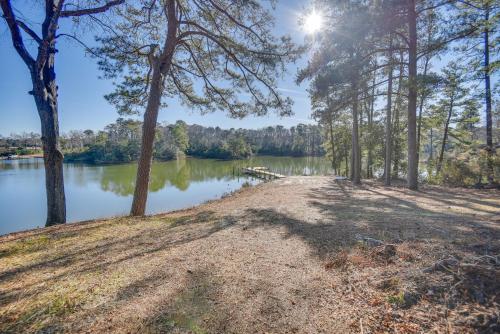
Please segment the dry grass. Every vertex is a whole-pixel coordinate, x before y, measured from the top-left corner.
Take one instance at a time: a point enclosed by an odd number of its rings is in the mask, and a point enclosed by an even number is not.
[[[124,218],[70,225],[15,234],[0,238],[0,333],[31,332],[208,333],[359,333],[362,325],[364,333],[495,333],[500,329],[499,314],[500,193],[493,190],[483,191],[429,187],[415,193],[401,187],[385,188],[374,181],[354,188],[347,182],[335,182],[327,177],[292,177],[246,189],[229,197],[189,210],[138,219]],[[359,240],[360,235],[380,240],[392,247],[374,246]]]

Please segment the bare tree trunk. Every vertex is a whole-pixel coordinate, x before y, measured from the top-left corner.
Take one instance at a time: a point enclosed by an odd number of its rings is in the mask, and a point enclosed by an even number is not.
[[[359,116],[358,133],[358,145],[359,147],[358,164],[360,172],[360,179],[362,176],[362,153],[363,133],[363,118],[365,106],[360,100],[361,103],[358,103],[358,108],[359,108],[358,112]]]
[[[430,133],[430,153],[429,160],[433,161],[433,129],[431,126]]]
[[[394,122],[394,131],[393,138],[394,151],[393,158],[394,162],[393,171],[393,178],[399,178],[400,163],[402,152],[401,137],[400,116],[403,98],[402,93],[404,69],[404,57],[402,51],[400,54],[399,76],[398,83],[398,87],[395,106],[394,115],[395,113]]]
[[[391,118],[392,110],[393,69],[392,60],[393,56],[392,47],[392,36],[390,37],[389,60],[389,66],[387,100],[386,114],[385,135],[385,151],[384,174],[384,182],[386,186],[391,185],[391,174],[392,152],[392,122]]]
[[[33,87],[32,93],[34,97],[41,123],[41,138],[43,150],[45,173],[45,182],[47,201],[47,211],[46,226],[66,223],[66,212],[64,182],[63,171],[63,155],[59,148],[59,132],[58,117],[57,86],[55,81],[54,60],[54,53],[51,52],[43,68],[38,71],[34,69],[31,72]]]
[[[433,129],[431,126],[430,131],[430,153],[429,160],[432,161],[433,159]]]
[[[408,13],[409,35],[409,73],[408,108],[408,171],[407,180],[409,188],[413,190],[418,190],[418,160],[417,149],[416,126],[417,89],[417,15],[415,5],[415,0],[408,0]]]
[[[346,142],[344,146],[345,154],[345,176],[348,177],[349,175],[349,168],[348,157],[349,153],[347,145],[347,143]]]
[[[449,129],[449,125],[454,105],[454,98],[452,94],[450,102],[450,107],[448,111],[447,119],[445,125],[442,143],[441,145],[441,149],[437,165],[437,169],[436,170],[437,174],[439,174],[442,168],[442,165],[444,157],[444,153],[448,135]]]
[[[372,153],[373,149],[373,145],[372,141],[373,135],[373,119],[374,111],[375,95],[376,73],[376,71],[373,76],[372,85],[371,97],[370,102],[370,107],[368,111],[368,130],[369,134],[368,143],[367,168],[367,177],[372,179],[373,175],[373,167],[372,169],[373,161],[373,157]]]
[[[493,156],[494,152],[493,144],[492,127],[492,112],[491,91],[490,74],[489,35],[488,21],[489,21],[490,8],[488,3],[485,4],[486,8],[485,16],[486,26],[484,32],[484,57],[485,79],[485,85],[486,123],[486,134],[487,156],[487,173],[488,183],[492,184],[494,181]]]
[[[353,184],[361,184],[360,175],[361,170],[360,167],[360,157],[359,136],[358,117],[359,119],[358,110],[358,89],[356,80],[354,80],[352,84],[352,95],[353,93],[352,102],[352,115],[353,119],[352,132],[352,173],[351,171]]]
[[[333,129],[333,120],[334,119],[330,118],[329,123],[330,140],[330,144],[332,152],[332,167],[334,170],[334,174],[336,171],[335,150],[334,136]]]
[[[425,90],[424,88],[422,92],[420,95],[420,100],[418,118],[417,139],[417,156],[418,162],[420,159],[420,150],[421,136],[422,116],[423,108],[425,100]],[[426,56],[425,59],[423,75],[424,79],[427,74],[428,66],[430,59],[430,57]]]
[[[352,137],[351,140],[351,144],[350,161],[350,169],[349,167],[350,173],[350,180],[352,181],[354,178],[354,172],[355,168],[354,164],[354,152],[352,150],[353,143],[354,139]]]

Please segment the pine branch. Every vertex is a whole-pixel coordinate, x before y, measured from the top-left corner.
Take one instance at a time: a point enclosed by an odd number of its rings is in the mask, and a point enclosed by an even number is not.
[[[75,17],[88,15],[101,13],[105,12],[111,8],[118,5],[122,4],[126,1],[124,0],[112,0],[99,7],[83,9],[71,10],[67,10],[61,11],[60,16],[61,17]]]

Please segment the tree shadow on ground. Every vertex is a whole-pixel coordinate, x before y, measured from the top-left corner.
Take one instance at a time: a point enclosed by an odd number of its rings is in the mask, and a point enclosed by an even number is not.
[[[495,214],[498,221],[500,214],[500,204],[494,200],[496,194],[498,199],[500,196],[500,192],[496,190],[485,190],[463,189],[458,190],[452,188],[428,186],[424,186],[416,194],[420,197],[429,199],[445,206],[461,206],[490,215],[495,216]],[[401,194],[406,194],[408,190],[403,189],[393,188],[391,187],[390,189]],[[372,188],[379,189],[382,187],[375,183],[369,186]],[[488,209],[483,207],[488,205]]]
[[[199,268],[188,273],[187,281],[176,295],[171,299],[165,299],[158,303],[154,312],[145,320],[141,331],[151,333],[176,333],[180,332],[197,333],[207,333],[206,328],[216,329],[216,332],[224,333],[227,329],[227,325],[231,323],[229,310],[222,303],[218,301],[218,284],[210,271]],[[133,290],[132,295],[128,294],[124,294],[121,296],[126,303],[136,296],[140,290]],[[152,280],[152,282],[158,284],[158,280]]]
[[[303,217],[299,219],[271,208],[247,210],[245,217],[250,221],[250,227],[285,227],[287,232],[286,237],[298,237],[305,241],[318,256],[322,258],[345,247],[351,247],[359,242],[359,236],[371,237],[390,243],[399,243],[403,241],[415,241],[451,243],[466,250],[481,254],[494,252],[500,249],[497,240],[500,240],[500,229],[489,221],[470,215],[457,214],[446,210],[431,210],[423,207],[413,201],[382,192],[383,187],[376,185],[353,187],[350,182],[340,181],[330,181],[328,186],[313,189],[308,197],[308,202],[312,210],[319,210],[322,218],[315,221]],[[400,190],[404,193],[414,195],[410,190]]]
[[[46,286],[56,286],[64,281],[68,277],[80,276],[90,274],[100,275],[122,263],[127,263],[132,260],[147,257],[166,250],[204,238],[232,226],[236,221],[230,217],[218,218],[210,211],[205,211],[192,215],[183,216],[173,219],[169,218],[163,224],[160,217],[146,218],[135,224],[130,224],[127,220],[121,225],[126,227],[122,232],[93,242],[77,245],[69,245],[65,247],[46,250],[46,256],[29,264],[16,266],[0,273],[0,280],[3,285],[13,283],[29,274],[29,280],[19,288],[12,288],[0,291],[0,300],[2,305],[6,305],[20,298],[26,299],[46,291]],[[119,229],[120,225],[113,224],[113,228]],[[28,313],[35,312],[30,309]],[[152,226],[147,224],[157,224]]]
[[[274,249],[285,249],[280,238],[297,238],[307,246],[313,257],[306,260],[311,263],[328,259],[340,250],[358,245],[358,235],[379,239],[389,243],[412,241],[439,245],[451,252],[461,249],[474,254],[498,252],[499,229],[489,220],[471,215],[463,215],[436,208],[425,208],[412,198],[421,194],[403,189],[385,188],[376,184],[353,187],[349,182],[331,181],[325,186],[314,188],[300,199],[306,202],[300,204],[312,213],[290,213],[287,208],[277,209],[267,202],[245,211],[239,216],[219,216],[210,211],[182,215],[149,217],[136,222],[126,217],[108,225],[84,226],[51,234],[54,243],[77,237],[83,232],[86,242],[45,249],[45,258],[35,257],[31,263],[22,264],[0,272],[0,306],[7,307],[21,299],[30,303],[17,319],[9,318],[9,313],[0,314],[0,323],[10,323],[9,327],[0,326],[0,332],[21,332],[33,325],[38,317],[44,321],[39,331],[46,332],[63,331],[65,324],[77,323],[83,330],[98,317],[100,322],[96,327],[102,330],[110,321],[109,331],[121,331],[127,327],[132,332],[168,333],[191,332],[195,333],[254,332],[259,328],[269,331],[289,330],[293,332],[308,322],[308,318],[322,300],[313,298],[325,295],[323,290],[330,280],[323,280],[315,287],[311,280],[304,280],[300,286],[292,275],[266,277],[264,270],[249,280],[245,271],[234,267],[232,259],[197,260],[198,255],[188,256],[188,262],[177,261],[175,251],[189,244],[230,228],[231,232],[206,240],[202,248],[196,243],[182,252],[207,250],[217,247],[223,238],[235,231],[235,239],[243,239],[247,230],[256,229],[280,233],[273,236]],[[81,284],[89,276],[105,281],[107,272],[113,273],[123,270],[127,273],[127,280],[116,283],[100,305],[94,305],[92,298],[99,298],[99,294],[91,290],[89,299],[81,303],[86,307],[71,309],[68,313],[54,314],[51,308],[37,299],[52,288],[58,292],[68,290],[68,280]],[[295,312],[295,328],[288,323],[291,310],[308,310],[302,319],[298,320]],[[286,263],[268,263],[258,260],[258,266],[286,270]],[[440,196],[425,190],[422,196]],[[147,310],[132,310],[138,304]],[[226,276],[226,281],[221,281],[222,271]],[[17,280],[23,280],[23,284],[15,286]],[[287,284],[287,291],[281,290],[281,286]],[[318,268],[324,271],[323,262]],[[218,255],[226,250],[219,249]]]

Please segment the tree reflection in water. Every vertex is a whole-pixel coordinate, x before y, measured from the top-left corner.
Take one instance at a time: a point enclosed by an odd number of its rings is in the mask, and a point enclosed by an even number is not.
[[[231,180],[248,177],[240,173],[242,167],[253,166],[265,166],[278,173],[286,175],[310,175],[327,174],[331,172],[329,164],[325,159],[310,157],[302,158],[257,156],[249,159],[228,161],[208,159],[182,158],[172,161],[153,163],[150,182],[150,192],[156,192],[171,185],[181,191],[186,191],[192,182],[203,182],[213,180]],[[136,172],[136,163],[131,164],[111,165],[102,167],[100,182],[102,191],[110,191],[121,196],[133,195]]]

